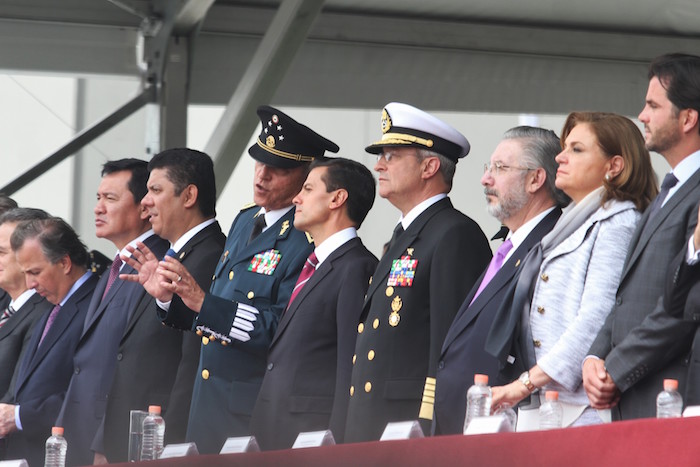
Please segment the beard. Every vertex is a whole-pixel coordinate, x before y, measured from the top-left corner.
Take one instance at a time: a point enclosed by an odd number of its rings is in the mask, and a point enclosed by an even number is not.
[[[681,136],[677,128],[677,120],[668,120],[663,126],[658,128],[656,131],[649,133],[649,140],[645,142],[647,150],[656,152],[660,154],[675,146],[680,140]],[[647,130],[649,130],[649,128],[645,126]]]
[[[524,189],[524,185],[521,181],[517,186],[513,186],[509,188],[508,192],[504,193],[498,193],[498,191],[488,188],[483,189],[486,195],[491,195],[496,197],[495,201],[487,204],[487,210],[489,214],[497,219],[502,223],[506,220],[512,217],[522,209],[529,202],[529,197]]]

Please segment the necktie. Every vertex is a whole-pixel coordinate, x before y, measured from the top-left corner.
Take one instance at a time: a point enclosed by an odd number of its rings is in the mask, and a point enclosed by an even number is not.
[[[671,188],[675,186],[678,182],[678,180],[672,172],[669,172],[665,177],[661,185],[661,188],[657,196],[652,203],[649,208],[650,213],[647,221],[653,217],[658,211],[661,207]]]
[[[176,258],[177,253],[171,248],[169,248],[166,252],[164,256],[169,256],[175,258]]]
[[[307,259],[303,267],[299,277],[294,288],[287,307],[288,308],[306,283],[311,277],[315,271],[316,267],[318,264],[318,260],[315,252],[312,252],[310,256]]]
[[[56,304],[50,313],[45,326],[40,340],[39,345],[41,345],[49,330],[54,322],[59,311],[61,307],[59,304]]]
[[[265,216],[261,213],[255,217],[253,228],[249,237],[248,244],[252,242],[263,230],[266,226]]]
[[[12,308],[9,304],[8,306],[4,311],[1,317],[0,318],[0,327],[2,327],[9,319],[15,312],[14,308]]]
[[[513,246],[511,240],[508,239],[500,245],[491,261],[483,279],[479,287],[470,304],[474,302],[474,301],[493,278],[500,269],[502,267],[504,259]]]
[[[396,226],[393,232],[393,234],[390,240],[387,248],[386,251],[389,251],[398,240],[403,233],[404,233],[404,229],[402,224],[400,221]]]
[[[105,289],[103,293],[102,299],[103,301],[111,287],[117,278],[119,274],[121,266],[123,263],[118,253],[111,266],[109,274],[107,283]]]
[[[504,225],[502,225],[498,232],[492,237],[491,238],[492,242],[493,240],[497,240],[499,239],[504,240],[506,239],[509,232],[509,228]]]

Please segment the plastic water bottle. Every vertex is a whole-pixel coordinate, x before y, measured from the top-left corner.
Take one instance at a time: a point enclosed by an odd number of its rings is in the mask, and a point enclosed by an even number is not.
[[[673,379],[664,379],[663,384],[664,390],[658,394],[656,401],[657,413],[657,418],[674,418],[682,416],[683,401],[681,396],[678,392],[678,381]]]
[[[513,408],[510,403],[502,402],[494,412],[494,415],[501,415],[507,420],[510,427],[510,431],[516,431],[517,423],[517,414]]]
[[[540,430],[544,430],[560,428],[562,427],[563,408],[561,404],[558,400],[558,391],[546,391],[545,396],[545,402],[539,407]]]
[[[165,422],[160,415],[161,411],[161,406],[150,405],[148,410],[149,414],[143,421],[143,434],[140,460],[157,460],[163,451],[163,447],[165,428]]]
[[[63,436],[64,430],[62,427],[52,427],[51,436],[46,440],[45,457],[45,467],[65,467],[65,462],[67,450],[67,442]]]
[[[490,387],[488,385],[488,375],[476,374],[474,377],[474,385],[470,387],[467,393],[467,406],[463,431],[465,432],[470,422],[477,417],[484,417],[490,415],[491,403],[492,396]]]

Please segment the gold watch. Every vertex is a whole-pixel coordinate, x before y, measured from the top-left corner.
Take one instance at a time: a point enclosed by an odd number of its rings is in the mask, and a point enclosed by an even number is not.
[[[530,379],[529,371],[525,371],[519,376],[518,381],[520,381],[527,389],[531,394],[537,390],[537,389]]]

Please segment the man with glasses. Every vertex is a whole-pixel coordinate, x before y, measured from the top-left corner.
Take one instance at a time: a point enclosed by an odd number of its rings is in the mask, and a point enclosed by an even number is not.
[[[345,442],[357,442],[379,439],[388,422],[420,419],[424,432],[429,433],[432,418],[438,357],[447,330],[464,298],[491,257],[488,242],[478,225],[453,207],[447,195],[451,188],[457,161],[469,152],[469,143],[461,133],[437,118],[407,104],[389,103],[382,113],[382,140],[365,148],[369,152],[378,155],[377,165],[379,194],[402,212],[387,251],[371,279],[358,329],[351,383]]]
[[[473,383],[475,373],[486,374],[492,382],[499,373],[499,362],[483,350],[485,341],[493,322],[494,315],[501,305],[506,289],[517,280],[518,267],[529,251],[554,225],[561,214],[561,208],[568,203],[568,197],[554,186],[557,164],[554,159],[561,149],[559,139],[551,130],[522,126],[508,130],[492,155],[489,163],[484,165],[484,174],[481,180],[486,198],[488,212],[510,230],[491,262],[467,296],[448,331],[438,363],[433,434],[462,434],[466,408],[466,392]],[[523,376],[523,385],[528,383]]]

